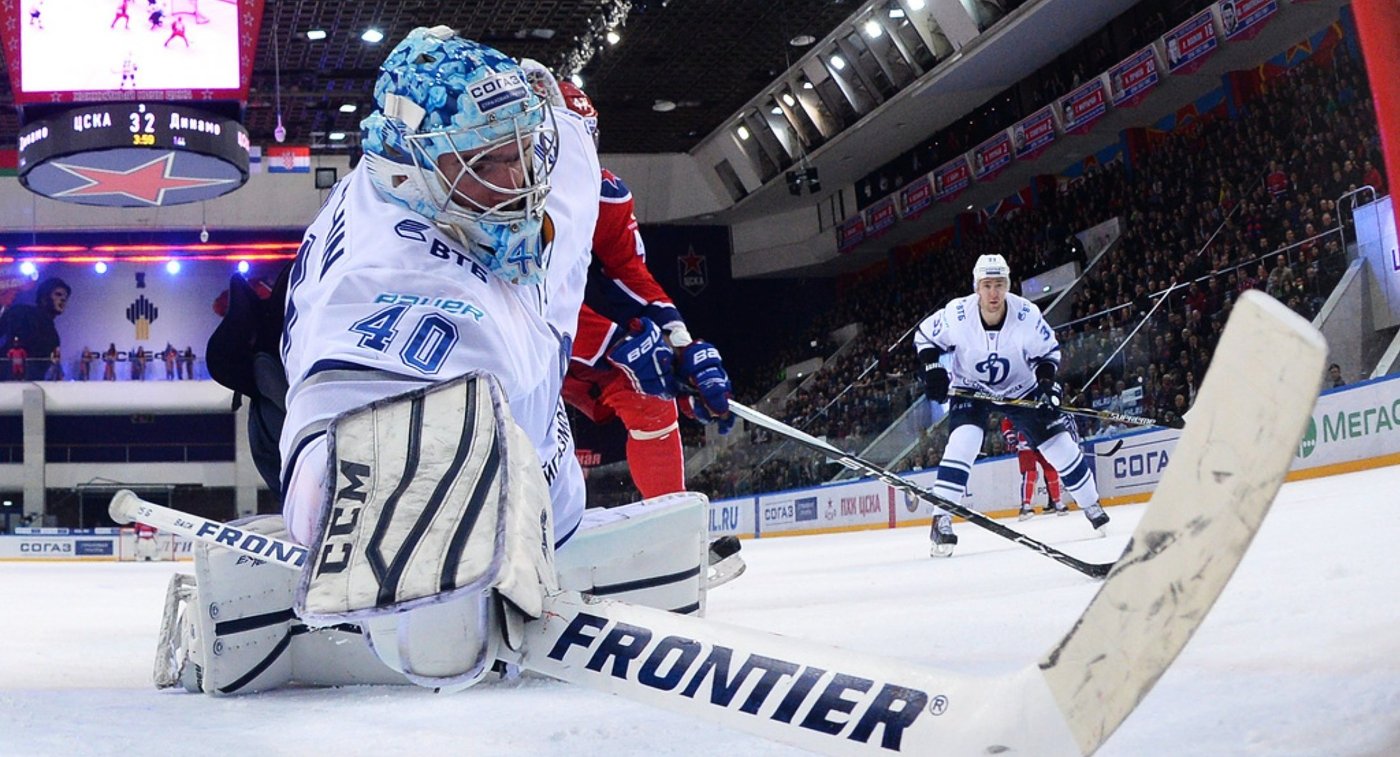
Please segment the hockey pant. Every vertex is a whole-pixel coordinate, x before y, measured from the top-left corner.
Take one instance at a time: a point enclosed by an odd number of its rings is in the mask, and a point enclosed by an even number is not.
[[[684,460],[675,401],[637,392],[621,371],[614,368],[591,367],[572,360],[563,388],[565,400],[596,423],[606,423],[615,417],[620,419],[628,432],[626,447],[627,458],[633,482],[644,499],[685,490]]]
[[[1051,503],[1060,503],[1060,478],[1058,473],[1045,459],[1043,454],[1037,450],[1022,450],[1017,452],[1022,481],[1022,505],[1029,505],[1034,498],[1037,480],[1037,467],[1043,469],[1045,474],[1045,482]]]

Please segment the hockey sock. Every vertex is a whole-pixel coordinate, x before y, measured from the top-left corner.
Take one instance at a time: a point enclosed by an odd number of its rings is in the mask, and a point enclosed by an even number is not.
[[[651,432],[636,430],[629,431],[626,447],[627,459],[633,482],[644,499],[684,490],[685,485],[683,452],[678,425],[674,423],[660,431]]]

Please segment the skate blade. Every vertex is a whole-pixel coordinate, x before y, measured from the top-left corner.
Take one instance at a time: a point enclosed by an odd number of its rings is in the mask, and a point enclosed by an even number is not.
[[[933,544],[930,549],[930,557],[937,557],[944,558],[952,556],[955,545],[949,544]]]

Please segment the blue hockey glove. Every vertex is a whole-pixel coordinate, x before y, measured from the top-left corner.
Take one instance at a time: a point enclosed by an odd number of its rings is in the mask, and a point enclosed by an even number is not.
[[[632,320],[627,334],[608,351],[606,358],[626,376],[635,390],[641,393],[666,399],[675,398],[677,391],[673,368],[676,354],[667,343],[657,325],[648,318],[641,318]]]
[[[732,394],[732,384],[723,366],[719,351],[712,345],[703,341],[695,341],[682,348],[675,365],[676,377],[696,396],[682,398],[681,409],[703,423],[717,423],[721,434],[727,433],[735,422],[735,416],[729,412],[729,399]]]

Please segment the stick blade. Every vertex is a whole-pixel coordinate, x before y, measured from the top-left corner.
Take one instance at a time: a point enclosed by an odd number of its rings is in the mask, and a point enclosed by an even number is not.
[[[1080,620],[1039,665],[1084,755],[1093,753],[1138,705],[1192,636],[1236,569],[1283,482],[1319,392],[1327,348],[1321,333],[1277,301],[1257,292],[1248,292],[1236,303],[1184,432],[1144,515],[1124,553]]]

